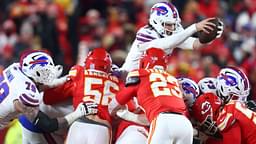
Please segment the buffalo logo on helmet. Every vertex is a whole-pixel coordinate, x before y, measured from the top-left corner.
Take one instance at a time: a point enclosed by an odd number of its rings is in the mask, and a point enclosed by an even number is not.
[[[43,67],[47,65],[48,63],[48,58],[45,56],[41,56],[37,58],[34,58],[40,55],[37,55],[35,56],[31,59],[35,60],[28,63],[33,65],[30,66],[30,69],[33,69],[36,65],[40,64],[39,65]]]
[[[223,74],[222,73],[220,79],[224,79],[226,84],[226,85],[233,86],[237,85],[237,82],[235,77]]]
[[[152,8],[152,14],[155,10],[156,11],[158,16],[162,15],[166,15],[168,12],[167,8],[163,6],[158,6],[160,7],[156,7]]]
[[[184,82],[183,84],[182,82],[182,88],[183,88],[185,93],[187,94],[192,93],[193,95],[194,100],[198,94],[198,92],[194,89],[197,89],[192,87],[194,86],[192,86],[188,83]]]

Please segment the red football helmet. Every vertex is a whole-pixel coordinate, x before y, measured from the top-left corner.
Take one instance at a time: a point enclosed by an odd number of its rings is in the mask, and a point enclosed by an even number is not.
[[[139,63],[140,68],[144,69],[157,68],[166,69],[167,65],[167,60],[165,54],[165,53],[162,49],[156,48],[150,48],[148,49],[147,49],[145,53],[144,53],[140,59],[140,65]]]
[[[216,119],[217,121],[218,112],[222,104],[222,103],[219,97],[211,93],[206,93],[201,95],[195,100],[195,101],[192,107],[192,114],[194,119],[199,122],[199,128],[204,132],[209,135],[215,135],[218,131],[218,129],[215,123]]]
[[[94,49],[90,52],[89,53],[86,58],[85,61],[85,68],[88,69],[93,69],[105,72],[110,72],[112,63],[112,60],[109,53],[103,48],[97,48],[95,49]]]

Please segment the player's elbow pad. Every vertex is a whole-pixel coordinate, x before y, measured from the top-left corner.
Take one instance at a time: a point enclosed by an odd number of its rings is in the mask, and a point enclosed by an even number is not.
[[[40,111],[39,111],[36,117],[33,122],[33,124],[39,128],[44,132],[48,133],[53,132],[57,130],[58,130],[58,120],[55,118],[53,118],[53,119],[48,116],[42,112]]]

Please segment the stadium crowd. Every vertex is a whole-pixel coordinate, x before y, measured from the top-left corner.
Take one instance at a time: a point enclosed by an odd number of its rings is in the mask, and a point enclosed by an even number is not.
[[[101,47],[106,49],[111,55],[114,64],[121,66],[125,59],[138,29],[148,23],[148,14],[151,6],[161,0],[0,0],[0,63],[1,71],[16,60],[17,62],[22,51],[30,49],[45,49],[50,52],[55,62],[64,66],[64,73],[67,73],[70,68],[74,65],[83,63],[86,55],[90,50]],[[212,17],[219,17],[224,23],[225,29],[221,38],[215,40],[209,45],[197,51],[185,51],[177,49],[169,56],[168,72],[177,77],[190,77],[196,82],[205,77],[215,77],[219,74],[220,69],[228,65],[236,66],[242,69],[248,77],[251,85],[251,91],[248,99],[256,100],[256,4],[256,0],[185,0],[181,1],[177,0],[172,0],[172,2],[177,8],[180,14],[182,26],[186,27],[205,18]],[[3,140],[5,135],[3,130],[1,136]]]

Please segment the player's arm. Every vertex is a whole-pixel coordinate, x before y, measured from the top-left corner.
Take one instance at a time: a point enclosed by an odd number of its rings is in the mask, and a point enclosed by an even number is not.
[[[56,104],[62,102],[66,100],[72,96],[73,89],[74,89],[73,87],[74,85],[72,80],[67,81],[66,83],[55,88],[51,88],[44,91],[43,100],[45,104],[50,105]]]
[[[136,95],[137,90],[137,86],[135,85],[131,86],[125,87],[119,91],[115,98],[112,99],[108,107],[109,112],[111,115],[115,115],[118,110],[122,108],[124,108],[124,106],[132,97]]]
[[[91,102],[79,104],[75,111],[63,117],[54,118],[50,118],[49,116],[44,113],[40,111],[38,107],[34,107],[28,106],[17,100],[14,101],[14,106],[17,112],[19,112],[25,115],[35,126],[39,128],[44,132],[53,132],[59,129],[59,128],[63,128],[69,125],[74,121],[79,118],[86,115],[93,114],[97,113],[97,104]]]
[[[150,123],[147,118],[145,114],[144,113],[142,114],[136,114],[126,109],[121,109],[117,111],[116,114],[119,117],[125,120],[129,121],[142,125],[149,126],[150,124]]]
[[[125,87],[122,88],[118,93],[115,98],[113,98],[108,107],[109,112],[111,115],[115,115],[117,111],[118,110],[122,108],[122,105],[124,105],[134,96],[136,96],[138,85],[140,82],[139,76],[137,76],[137,71],[135,72],[130,72],[127,77],[126,84],[125,82]],[[136,75],[132,75],[135,73],[136,73]]]
[[[154,47],[164,49],[168,49],[177,47],[180,44],[185,41],[185,40],[196,32],[199,31],[203,31],[207,33],[210,33],[208,32],[214,29],[212,27],[216,25],[208,21],[213,19],[215,18],[209,18],[207,19],[201,21],[201,22],[194,24],[193,24],[182,31],[171,35],[164,38],[156,39],[149,42],[144,43],[139,45],[139,49],[140,51],[144,51],[149,48]]]

